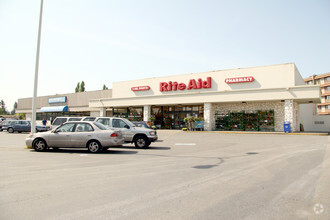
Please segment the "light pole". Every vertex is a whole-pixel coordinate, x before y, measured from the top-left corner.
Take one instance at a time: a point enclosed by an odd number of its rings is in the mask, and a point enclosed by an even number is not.
[[[43,0],[41,0],[40,9],[39,23],[38,38],[37,47],[36,60],[35,69],[34,86],[34,90],[32,102],[32,110],[31,129],[31,134],[35,133],[36,129],[36,112],[37,96],[38,78],[39,60],[40,47],[41,33],[42,20],[43,4]]]

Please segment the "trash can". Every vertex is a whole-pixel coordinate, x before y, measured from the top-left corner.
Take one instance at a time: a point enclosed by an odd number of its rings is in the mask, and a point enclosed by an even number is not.
[[[290,122],[286,121],[284,123],[284,132],[286,133],[290,133],[291,131],[290,126]]]

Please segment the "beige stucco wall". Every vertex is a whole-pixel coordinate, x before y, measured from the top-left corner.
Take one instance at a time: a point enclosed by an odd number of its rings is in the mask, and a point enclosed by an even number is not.
[[[318,115],[316,110],[317,106],[314,104],[301,104],[300,107],[300,120],[304,127],[304,130],[307,131],[327,132],[330,132],[330,117],[327,115]]]
[[[294,73],[295,81],[295,85],[304,85],[306,84],[304,80],[296,66],[294,64]]]
[[[41,107],[60,106],[65,106],[63,105],[69,106],[71,112],[72,111],[97,111],[97,109],[90,108],[89,105],[89,101],[92,99],[111,98],[112,96],[112,90],[100,90],[96,91],[92,91],[75,93],[64,94],[60,94],[48,96],[41,96],[37,97],[37,111],[39,111]],[[31,112],[32,106],[32,98],[21,98],[23,99],[18,99],[18,106],[16,112],[19,113],[24,113]],[[59,97],[63,97],[66,96],[67,98],[67,102],[63,103],[48,103],[48,99],[51,98]]]
[[[113,98],[124,98],[131,97],[150,96],[150,95],[154,96],[170,94],[178,94],[199,92],[200,93],[215,91],[228,91],[250,89],[267,89],[283,87],[292,87],[298,85],[304,85],[304,82],[293,62],[288,64],[285,64],[266,66],[234,69],[215,71],[200,73],[187,74],[172,76],[145,79],[121,82],[113,82]],[[168,81],[188,84],[190,79],[196,79],[200,78],[205,81],[207,77],[212,77],[212,88],[195,90],[194,89],[190,90],[163,92],[160,91],[160,82],[170,82]],[[255,80],[253,82],[230,84],[225,83],[225,79],[228,78],[244,77],[245,76],[253,76]],[[150,90],[146,91],[131,91],[131,88],[138,86],[150,86]],[[300,80],[298,76],[300,76]]]
[[[191,74],[145,79],[113,83],[113,95],[111,99],[93,100],[90,101],[90,107],[115,107],[136,106],[151,105],[184,104],[219,103],[230,102],[251,101],[255,102],[258,101],[293,100],[300,103],[305,103],[312,102],[316,103],[320,102],[320,92],[318,86],[306,86],[294,63],[237,69],[225,70]],[[190,79],[195,79],[196,81],[200,78],[205,81],[207,77],[211,77],[212,88],[193,89],[189,90],[166,91],[160,92],[160,82],[175,82],[188,84]],[[235,78],[249,76],[254,77],[254,81],[250,82],[229,84],[225,83],[225,78]],[[132,91],[131,87],[149,86],[151,90],[143,91]]]
[[[229,91],[200,92],[177,94],[172,94],[148,96],[121,98],[117,98],[97,100],[90,100],[90,107],[100,107],[104,106],[115,107],[154,105],[196,104],[207,103],[205,102],[215,103],[236,102],[240,102],[244,101],[248,102],[253,101],[270,101],[291,99],[300,102],[308,103],[310,101],[319,102],[320,91],[318,86],[297,86],[299,87],[268,89],[253,89]]]

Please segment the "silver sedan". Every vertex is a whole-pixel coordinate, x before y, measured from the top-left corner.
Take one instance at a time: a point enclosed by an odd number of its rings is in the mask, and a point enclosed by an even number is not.
[[[26,139],[26,143],[27,147],[33,147],[37,151],[44,151],[50,148],[56,149],[61,148],[88,148],[88,152],[96,153],[102,150],[105,150],[112,146],[116,146],[124,144],[124,139],[120,131],[111,130],[98,122],[78,121],[76,122],[68,122],[62,125],[55,130],[42,133],[38,133],[29,135]]]

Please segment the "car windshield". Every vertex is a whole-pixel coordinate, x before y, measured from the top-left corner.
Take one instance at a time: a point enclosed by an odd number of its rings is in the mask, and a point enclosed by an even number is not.
[[[81,121],[82,118],[69,118],[68,121]]]
[[[101,130],[107,130],[110,129],[106,127],[102,124],[98,122],[93,122],[93,124]]]
[[[73,123],[68,123],[66,124],[65,124],[61,126],[56,129],[56,132],[73,132],[73,131],[75,124]]]
[[[95,121],[96,117],[87,117],[82,121]]]
[[[130,121],[126,119],[122,118],[124,121],[132,127],[136,127],[137,126]]]
[[[65,118],[56,118],[54,122],[53,121],[53,125],[60,125],[66,122],[68,120]]]

